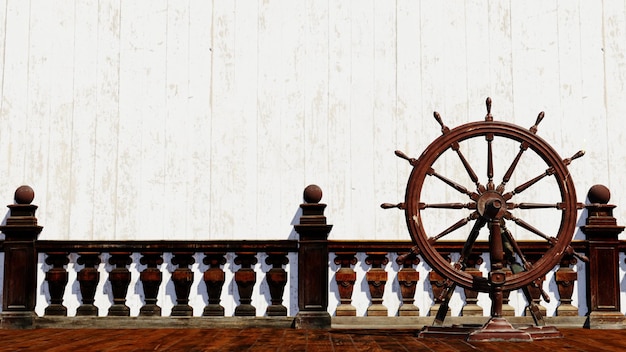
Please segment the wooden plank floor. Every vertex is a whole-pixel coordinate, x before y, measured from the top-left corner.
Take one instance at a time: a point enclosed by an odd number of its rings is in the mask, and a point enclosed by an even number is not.
[[[471,343],[457,339],[421,339],[416,337],[416,330],[306,330],[259,328],[231,329],[221,328],[219,329],[46,329],[24,330],[0,330],[0,351],[212,351],[335,351],[339,352],[360,351],[495,351],[501,352],[508,351],[626,351],[626,330],[559,329],[565,337],[561,339],[549,339],[530,342],[493,342]]]

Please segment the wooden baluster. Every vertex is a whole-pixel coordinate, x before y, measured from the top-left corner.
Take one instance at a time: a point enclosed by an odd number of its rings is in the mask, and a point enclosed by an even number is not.
[[[578,316],[578,307],[572,306],[572,297],[574,290],[574,285],[579,274],[569,266],[577,264],[577,260],[573,255],[565,254],[561,260],[559,269],[555,272],[555,280],[558,288],[560,304],[556,309],[556,316]]]
[[[0,231],[6,235],[3,243],[4,255],[4,267],[1,324],[2,328],[33,328],[35,321],[35,307],[37,291],[37,268],[38,256],[35,243],[43,228],[37,225],[37,219],[34,214],[38,206],[30,204],[34,198],[34,190],[28,186],[20,186],[15,192],[15,204],[8,205],[10,213],[6,220],[5,225],[0,226]]]
[[[171,316],[193,316],[193,309],[189,304],[189,296],[194,277],[193,271],[188,267],[196,262],[193,256],[194,252],[173,252],[172,264],[179,265],[172,274],[171,278],[174,284],[176,295],[176,300],[177,304],[172,308]]]
[[[538,278],[528,285],[528,290],[533,302],[539,307],[539,311],[544,318],[547,314],[547,310],[545,306],[541,305],[542,296],[544,292],[543,288],[543,284],[546,278],[545,275]],[[526,258],[531,264],[541,258],[542,254],[536,254],[527,254]],[[531,316],[531,312],[529,310],[529,305],[524,310],[524,316]]]
[[[335,274],[335,279],[337,283],[340,299],[340,303],[336,310],[336,316],[356,316],[356,308],[351,304],[352,300],[353,287],[356,281],[356,273],[351,266],[357,264],[356,252],[336,252],[334,262],[337,265],[341,266]]]
[[[268,306],[266,312],[267,316],[287,316],[287,308],[282,304],[284,291],[286,284],[288,280],[286,271],[282,266],[289,263],[287,252],[268,252],[265,262],[273,267],[266,273],[266,278],[270,291],[271,301],[271,305]]]
[[[511,291],[503,291],[503,296],[502,315],[503,317],[514,316],[515,316],[515,308],[511,305],[510,304],[510,295]],[[506,273],[505,274],[505,275],[508,281],[509,277],[513,274],[510,268],[506,267],[505,267],[501,270]]]
[[[140,274],[140,281],[141,281],[144,293],[144,298],[145,304],[140,309],[139,316],[161,316],[161,308],[156,304],[157,302],[158,291],[162,281],[162,274],[158,266],[163,263],[162,252],[141,252],[142,256],[139,263],[147,266]]]
[[[100,274],[97,268],[101,261],[99,252],[79,252],[78,255],[77,263],[85,266],[77,273],[77,280],[80,284],[80,289],[82,300],[82,304],[77,309],[76,316],[97,316],[99,311],[97,307],[94,305],[95,299],[94,299],[98,283],[100,278]]]
[[[419,308],[414,303],[417,284],[419,280],[419,272],[413,267],[418,264],[419,264],[420,260],[414,253],[408,254],[399,252],[395,262],[402,267],[398,272],[397,277],[400,287],[402,300],[402,304],[399,308],[398,312],[398,316],[419,316]]]
[[[256,274],[252,266],[257,263],[256,252],[236,252],[235,264],[242,266],[235,274],[235,282],[236,282],[239,295],[239,300],[240,304],[235,308],[234,316],[256,316],[256,308],[251,304],[253,289],[256,282]]]
[[[483,308],[477,305],[478,297],[478,291],[473,290],[464,288],[465,299],[466,303],[462,309],[461,316],[483,316]],[[483,261],[482,257],[478,254],[473,253],[468,256],[465,261],[466,265],[465,271],[474,277],[482,277],[483,275],[481,271],[476,267],[481,265]]]
[[[368,283],[372,304],[367,308],[367,316],[388,316],[388,309],[383,304],[383,297],[388,275],[383,267],[388,263],[387,252],[366,252],[367,256],[365,260],[366,264],[371,265],[371,267],[366,274],[366,279]]]
[[[445,287],[445,281],[446,279],[433,270],[431,270],[428,275],[428,280],[431,286],[433,297],[434,302],[429,311],[429,316],[436,316],[442,303],[442,299]],[[439,253],[450,262],[450,253]],[[451,315],[450,309],[447,309],[446,317]]]
[[[431,285],[433,297],[434,302],[430,309],[429,314],[431,316],[436,316],[438,312],[442,302],[442,296],[445,286],[445,278],[440,275],[432,269],[429,273],[429,281]],[[449,316],[452,314],[449,308],[446,315]]]
[[[221,266],[226,263],[225,252],[205,252],[205,257],[202,262],[210,267],[204,272],[203,278],[207,289],[208,297],[208,303],[203,312],[203,316],[225,316],[224,307],[220,305],[222,289],[225,282],[225,274]]]
[[[45,309],[44,314],[47,316],[67,316],[67,309],[63,304],[63,298],[68,281],[68,273],[65,267],[69,262],[68,253],[66,252],[48,252],[45,261],[45,263],[53,266],[45,273],[45,279],[48,284],[48,288],[50,295],[50,304]]]
[[[126,298],[130,282],[131,282],[131,274],[127,267],[132,263],[131,252],[111,252],[109,260],[108,259],[109,264],[116,266],[109,272],[109,280],[111,284],[113,299],[113,303],[108,312],[108,316],[130,316],[130,309],[126,304]]]

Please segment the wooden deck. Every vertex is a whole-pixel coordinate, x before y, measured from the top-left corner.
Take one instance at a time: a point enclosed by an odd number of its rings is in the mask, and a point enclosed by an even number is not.
[[[340,352],[359,351],[531,351],[626,351],[626,330],[560,329],[565,338],[557,339],[536,340],[532,342],[496,342],[470,343],[457,339],[421,339],[416,337],[416,330],[403,329],[387,330],[361,330],[357,329],[307,330],[260,328],[231,329],[221,328],[217,329],[45,329],[23,330],[0,330],[0,351],[257,351],[336,351]]]

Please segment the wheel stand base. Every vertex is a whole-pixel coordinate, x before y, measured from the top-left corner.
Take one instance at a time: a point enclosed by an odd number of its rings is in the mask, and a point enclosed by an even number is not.
[[[433,326],[428,326],[422,329],[418,336],[420,338],[456,338],[474,342],[489,341],[529,341],[552,338],[561,338],[564,336],[554,327],[548,326],[540,327],[532,326],[515,329],[505,318],[491,318],[484,326],[468,325],[458,325],[445,327]]]

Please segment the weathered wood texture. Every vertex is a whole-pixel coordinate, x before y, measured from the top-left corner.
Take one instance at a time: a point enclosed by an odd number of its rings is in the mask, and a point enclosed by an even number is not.
[[[331,238],[408,239],[402,214],[384,213],[377,206],[383,201],[401,201],[409,169],[391,154],[396,148],[416,156],[440,133],[431,112],[438,109],[450,127],[484,118],[483,100],[490,95],[494,100],[494,118],[529,127],[541,109],[547,116],[538,132],[565,157],[584,147],[588,155],[570,168],[580,194],[594,183],[605,183],[613,192],[613,204],[625,204],[626,184],[619,181],[626,158],[626,151],[619,143],[625,138],[621,120],[626,112],[626,10],[620,1],[440,2],[403,0],[354,2],[286,1],[245,2],[185,0],[181,1],[22,1],[0,0],[0,8],[0,189],[13,189],[24,182],[36,189],[44,239],[284,239],[294,235],[291,223],[302,186],[315,182],[324,189],[330,223],[336,224]],[[625,218],[626,207],[618,208],[616,218]]]
[[[332,351],[469,351],[515,351],[519,350],[550,351],[570,350],[581,351],[617,351],[626,349],[623,330],[605,330],[600,335],[597,331],[585,329],[561,329],[564,339],[548,339],[529,342],[468,342],[458,339],[447,339],[439,338],[423,339],[416,337],[416,329],[380,330],[347,329],[317,330],[275,329],[269,328],[248,327],[236,329],[213,328],[203,329],[128,329],[124,330],[106,329],[84,329],[80,330],[42,329],[34,331],[16,331],[0,330],[0,336],[6,349],[25,351],[68,351],[66,349],[89,350],[93,349],[123,351],[148,350],[153,351]]]

